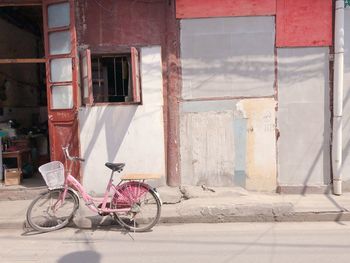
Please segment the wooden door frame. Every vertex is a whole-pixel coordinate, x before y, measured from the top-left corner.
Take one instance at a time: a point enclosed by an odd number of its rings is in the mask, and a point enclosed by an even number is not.
[[[13,6],[42,6],[42,0],[1,0],[0,3],[0,7]]]
[[[42,0],[43,15],[44,41],[46,64],[47,95],[49,135],[50,141],[50,154],[51,160],[57,160],[64,161],[64,156],[61,147],[70,144],[70,151],[72,155],[79,155],[80,149],[79,136],[78,121],[77,119],[79,103],[79,95],[78,74],[79,70],[78,63],[77,41],[75,23],[75,0]],[[48,28],[48,6],[51,4],[58,4],[60,3],[69,3],[70,9],[70,24],[67,26],[51,29]],[[72,77],[71,81],[57,82],[51,82],[51,74],[50,61],[56,58],[72,58]],[[67,54],[53,55],[50,54],[49,43],[49,32],[56,32],[67,31],[69,30],[71,38],[71,52]],[[73,107],[70,109],[52,109],[52,86],[68,85],[72,85]],[[80,180],[79,165],[77,165],[72,173]]]

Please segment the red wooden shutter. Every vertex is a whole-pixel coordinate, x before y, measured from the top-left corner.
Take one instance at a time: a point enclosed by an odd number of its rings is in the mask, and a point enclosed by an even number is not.
[[[82,88],[83,100],[84,104],[88,105],[92,105],[93,103],[92,82],[91,59],[91,51],[89,49],[83,50],[80,55],[80,60],[81,60],[80,64],[81,72],[81,84]]]
[[[141,93],[140,76],[139,57],[138,51],[135,47],[131,47],[131,62],[132,70],[131,68],[132,73],[133,101],[141,103]]]

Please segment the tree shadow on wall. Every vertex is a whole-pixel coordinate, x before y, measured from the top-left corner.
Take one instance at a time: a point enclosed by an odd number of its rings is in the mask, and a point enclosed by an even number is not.
[[[91,139],[86,146],[84,158],[88,160],[93,151],[96,150],[95,145],[96,147],[99,141],[98,139],[101,135],[101,133],[105,133],[105,143],[107,147],[108,161],[113,161],[116,156],[134,117],[138,106],[127,106],[121,107],[105,106],[107,107],[91,108],[81,114],[81,130],[83,130],[86,124],[93,125],[93,130],[90,134]]]
[[[270,82],[273,83],[275,79],[275,59],[273,55],[269,55],[256,53],[253,58],[251,55],[247,56],[232,53],[229,57],[222,58],[208,57],[189,56],[181,59],[184,84],[186,92],[186,82],[189,81],[191,82],[190,90],[194,91],[207,88],[212,80],[211,88],[220,89],[220,84],[228,85],[232,87],[230,89],[242,90],[240,87],[240,81],[244,86],[244,90],[248,92],[255,89],[258,84]],[[278,68],[283,70],[278,70],[278,79],[283,79],[285,84],[297,83],[308,79],[317,78],[321,78],[320,72],[322,72],[324,65],[320,62],[323,58],[326,62],[328,54],[325,55],[318,50],[313,50],[303,54],[303,59],[298,60],[298,55],[291,52],[285,55],[278,54],[277,58]],[[247,81],[253,85],[250,87],[248,86]]]

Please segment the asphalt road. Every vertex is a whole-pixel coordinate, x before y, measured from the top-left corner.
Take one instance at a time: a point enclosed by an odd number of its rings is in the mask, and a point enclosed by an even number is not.
[[[115,227],[82,230],[73,228],[67,228],[54,232],[42,234],[38,234],[21,230],[10,230],[0,229],[0,262],[4,263],[21,262],[93,263],[102,262],[182,262],[188,262],[192,263],[201,262],[237,262],[242,263],[251,262],[315,262],[319,263],[326,262],[350,262],[350,222],[340,223],[329,222],[307,223],[300,222],[298,223],[241,223],[164,225],[156,226],[152,232],[144,233],[126,233]]]

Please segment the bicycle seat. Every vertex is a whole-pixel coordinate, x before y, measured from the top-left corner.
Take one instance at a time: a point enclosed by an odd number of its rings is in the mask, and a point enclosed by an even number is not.
[[[106,164],[105,162],[105,166],[111,169],[111,170],[119,172],[122,171],[125,165],[125,163],[111,163],[107,162]]]

